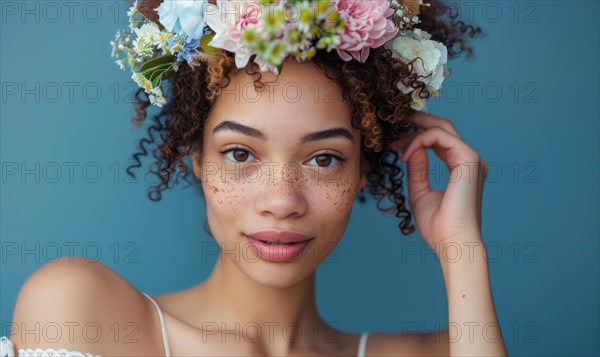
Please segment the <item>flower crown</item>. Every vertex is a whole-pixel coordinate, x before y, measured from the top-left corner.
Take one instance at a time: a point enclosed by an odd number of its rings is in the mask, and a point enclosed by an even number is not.
[[[447,75],[447,49],[442,43],[431,40],[431,35],[417,28],[421,6],[430,6],[422,0],[217,0],[216,5],[206,0],[165,0],[153,10],[158,14],[158,21],[153,21],[141,12],[136,0],[128,13],[130,25],[128,29],[117,31],[112,47],[112,57],[125,56],[115,62],[124,70],[127,64],[133,72],[132,78],[148,95],[151,103],[160,107],[167,103],[161,88],[161,82],[174,76],[183,61],[191,63],[195,55],[216,55],[221,49],[234,53],[236,66],[243,69],[251,60],[258,65],[261,71],[270,71],[277,75],[282,71],[283,61],[289,57],[295,58],[299,61],[308,60],[316,55],[317,50],[335,51],[345,61],[356,60],[365,63],[372,49],[384,46],[395,51],[417,76],[417,81],[421,83],[434,95],[438,95],[442,82]],[[405,95],[411,93],[413,109],[420,110],[426,107],[426,98],[421,97],[418,89],[398,81],[397,86]]]

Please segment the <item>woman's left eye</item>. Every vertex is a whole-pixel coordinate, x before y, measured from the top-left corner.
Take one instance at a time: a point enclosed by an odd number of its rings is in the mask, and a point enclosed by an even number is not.
[[[308,161],[311,163],[314,162],[313,166],[316,166],[324,168],[328,168],[338,166],[344,159],[336,155],[330,154],[322,154],[315,156],[312,160]]]

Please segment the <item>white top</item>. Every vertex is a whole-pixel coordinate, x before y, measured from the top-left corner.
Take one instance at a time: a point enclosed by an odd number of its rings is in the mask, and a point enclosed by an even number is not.
[[[166,327],[166,326],[162,312],[159,306],[150,296],[143,292],[142,292],[153,304],[156,308],[160,319],[162,335],[163,339],[163,343],[165,351],[165,355],[166,357],[170,357],[170,350],[167,336]]]
[[[360,338],[358,351],[357,356],[360,357],[364,357],[365,355],[366,348],[368,336],[368,332],[363,332],[365,333],[362,333]]]
[[[0,357],[102,357],[101,355],[95,355],[88,353],[84,353],[77,351],[72,351],[62,348],[57,350],[53,349],[47,349],[43,350],[39,348],[35,350],[31,349],[19,349],[16,356],[12,342],[7,337],[3,336],[0,339]],[[170,357],[170,350],[168,342],[166,327],[162,311],[159,306],[150,296],[143,292],[142,292],[154,305],[158,313],[160,319],[163,342],[166,357]],[[357,357],[364,357],[365,353],[368,336],[368,332],[361,333]]]

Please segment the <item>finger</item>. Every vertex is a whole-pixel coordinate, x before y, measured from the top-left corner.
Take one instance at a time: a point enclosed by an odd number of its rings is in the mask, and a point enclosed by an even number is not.
[[[416,136],[400,159],[402,161],[417,162],[412,156],[429,148],[433,149],[437,156],[444,161],[450,172],[450,178],[446,190],[446,194],[448,198],[448,202],[460,202],[462,207],[453,207],[448,209],[455,209],[468,210],[472,212],[480,207],[479,199],[480,191],[480,164],[473,173],[470,171],[474,164],[478,164],[480,159],[478,153],[473,150],[459,138],[439,127],[434,127]],[[425,189],[422,185],[418,186],[417,193]],[[418,178],[422,180],[422,176],[429,173],[421,173]],[[413,166],[412,170],[419,169]],[[419,162],[425,161],[420,158]]]
[[[462,140],[439,127],[434,127],[417,135],[413,140],[400,158],[401,161],[405,161],[412,155],[414,151],[421,147],[428,148],[432,148],[436,154],[448,165],[465,162],[479,162],[479,155],[473,150]]]
[[[399,139],[393,142],[390,146],[392,150],[398,152],[406,150],[406,149],[410,143],[418,133],[419,132],[415,132],[415,133],[410,134]]]
[[[409,199],[409,203],[411,207],[415,207],[415,202],[424,194],[431,190],[429,178],[429,162],[427,152],[424,148],[420,148],[413,153],[407,163],[407,176]]]
[[[482,224],[482,213],[483,195],[484,187],[488,172],[488,168],[489,166],[485,160],[481,158],[480,161],[481,166],[480,173],[481,171],[481,176],[479,180],[479,185],[478,195],[479,199],[478,202],[478,221],[480,230],[481,230]]]
[[[393,151],[404,151],[413,139],[417,135],[425,130],[437,127],[442,129],[455,136],[461,138],[453,124],[448,120],[418,111],[413,117],[413,121],[419,129],[419,131],[399,139],[390,145]]]
[[[475,174],[477,175],[478,183],[478,203],[477,201],[478,221],[480,230],[482,226],[481,217],[482,213],[483,193],[485,181],[487,177],[488,169],[488,164],[484,159],[480,157],[479,161],[475,170]]]
[[[455,136],[460,138],[461,137],[452,122],[446,119],[430,114],[422,112],[416,112],[413,117],[413,122],[419,127],[423,129],[429,129],[438,126]]]

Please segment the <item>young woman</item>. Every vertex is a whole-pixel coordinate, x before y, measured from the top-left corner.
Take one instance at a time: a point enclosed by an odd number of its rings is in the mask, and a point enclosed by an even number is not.
[[[107,356],[344,355],[411,356],[424,355],[507,355],[492,300],[481,230],[481,206],[483,186],[487,171],[485,161],[464,142],[450,121],[421,112],[429,96],[435,93],[447,72],[445,59],[470,50],[466,39],[480,31],[448,18],[448,7],[439,2],[330,0],[300,1],[219,1],[214,8],[204,1],[173,1],[136,3],[131,13],[137,40],[122,32],[115,41],[115,50],[125,53],[134,73],[133,77],[143,88],[136,107],[138,124],[146,117],[146,109],[151,103],[163,107],[148,130],[149,137],[141,142],[136,160],[147,153],[147,144],[158,144],[152,170],[162,181],[150,190],[150,199],[160,199],[160,193],[183,175],[193,174],[203,187],[209,231],[222,250],[209,279],[184,291],[149,297],[102,263],[67,258],[39,269],[22,287],[14,314],[14,326],[56,325],[62,333],[49,341],[17,327],[9,340],[3,339],[4,355],[56,353],[67,356],[90,354]],[[365,189],[374,196],[381,208],[388,199],[403,234],[413,233],[412,213],[422,236],[439,256],[447,290],[450,322],[448,329],[431,334],[347,333],[331,327],[320,317],[315,300],[315,270],[343,237],[354,202]],[[473,173],[449,182],[445,193],[429,187],[427,149],[431,149],[453,170]],[[467,245],[476,253],[465,259],[448,261],[439,253],[446,245]],[[404,165],[408,165],[408,207],[403,192]],[[456,336],[452,328],[475,329],[480,333]],[[171,78],[170,86],[164,95],[160,81]],[[191,173],[182,159],[189,156],[192,162]],[[132,338],[122,336],[134,331]]]

